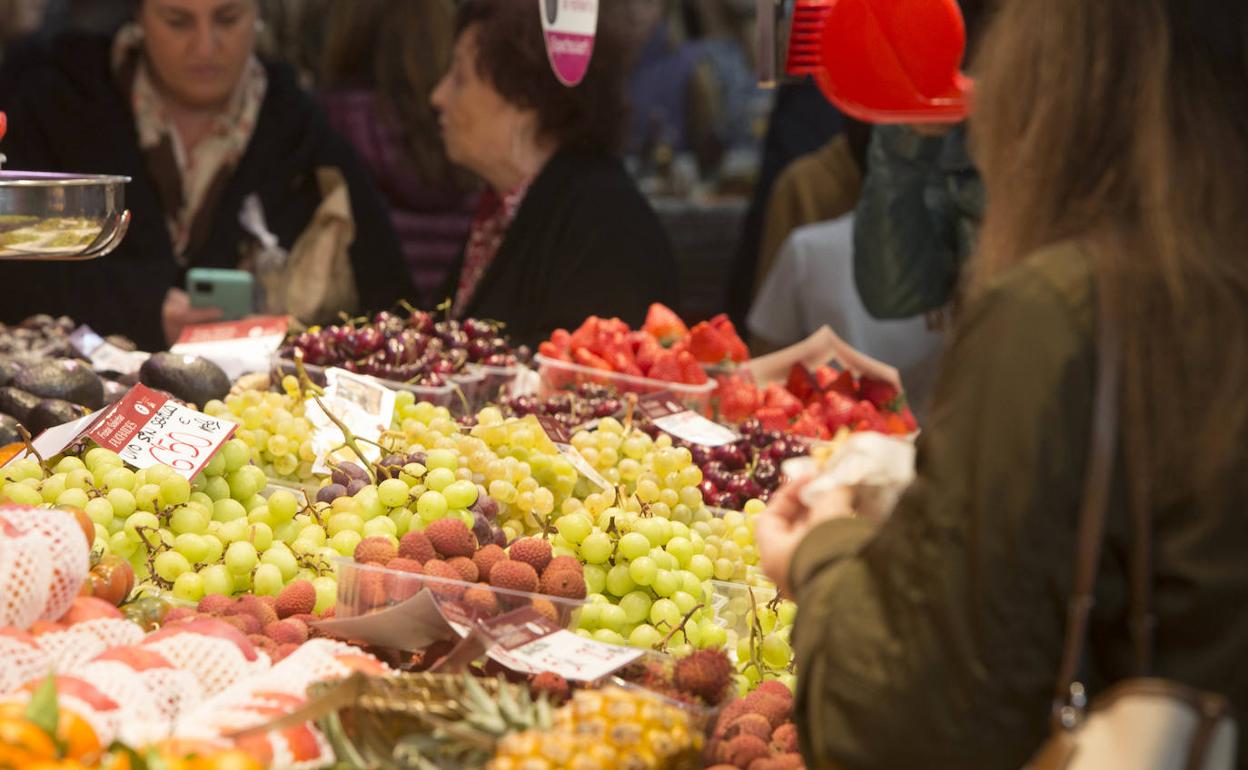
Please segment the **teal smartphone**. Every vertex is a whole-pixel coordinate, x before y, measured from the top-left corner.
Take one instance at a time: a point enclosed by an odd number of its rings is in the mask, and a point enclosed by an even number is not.
[[[239,320],[254,314],[254,277],[250,272],[241,270],[206,268],[191,268],[187,275],[187,287],[192,307],[216,307],[222,310],[224,320]]]

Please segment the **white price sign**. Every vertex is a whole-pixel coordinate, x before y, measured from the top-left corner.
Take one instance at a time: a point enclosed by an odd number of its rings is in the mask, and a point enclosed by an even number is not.
[[[189,480],[199,473],[238,428],[235,423],[211,417],[179,404],[170,397],[141,385],[135,386],[101,419],[86,432],[87,436],[103,447],[117,453],[128,465],[140,469],[163,464]]]
[[[358,437],[375,442],[379,441],[382,433],[390,428],[397,394],[373,378],[348,372],[341,369],[332,368],[326,371],[327,387],[321,401],[328,410]],[[359,462],[359,458],[349,449],[341,448],[345,438],[342,432],[315,402],[309,402],[306,415],[316,429],[311,440],[317,453],[317,460],[313,468],[314,473],[330,473],[331,465],[345,462]],[[364,441],[359,447],[371,463],[380,458],[381,449]]]

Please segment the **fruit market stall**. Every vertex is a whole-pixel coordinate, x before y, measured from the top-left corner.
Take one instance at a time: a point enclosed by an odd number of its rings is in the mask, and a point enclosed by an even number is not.
[[[456,322],[407,308],[277,336],[258,367],[231,380],[218,364],[187,352],[143,354],[121,339],[103,340],[65,318],[38,317],[1,331],[0,648],[12,663],[0,673],[0,766],[96,767],[729,768],[764,770],[802,766],[791,716],[795,680],[789,636],[797,609],[761,573],[751,525],[793,458],[831,456],[850,433],[908,436],[915,428],[900,391],[880,378],[835,365],[752,368],[745,347],[725,317],[688,327],[668,309],[656,305],[642,330],[599,317],[554,335],[534,354],[510,345],[500,325],[472,319]]]

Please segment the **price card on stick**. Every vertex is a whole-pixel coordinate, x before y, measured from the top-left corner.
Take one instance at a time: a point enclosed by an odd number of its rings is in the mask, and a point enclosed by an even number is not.
[[[396,399],[396,393],[383,385],[376,379],[332,367],[326,373],[328,385],[320,402],[358,438],[367,439],[360,443],[360,449],[371,463],[380,458],[381,450],[371,442],[379,441],[382,433],[390,428]],[[332,465],[345,462],[359,462],[359,458],[349,449],[341,448],[345,438],[342,431],[315,402],[311,401],[305,414],[316,430],[311,439],[317,454],[317,460],[312,470],[316,473],[329,473]]]
[[[571,442],[567,429],[550,415],[542,415],[537,417],[538,422],[557,449],[573,466],[578,472],[593,484],[603,491],[610,490],[614,487],[597,471]]]
[[[163,464],[189,480],[199,473],[237,429],[237,424],[211,417],[181,405],[169,396],[140,384],[135,386],[84,434],[101,446],[117,453],[128,465],[140,469]]]
[[[584,78],[593,54],[598,18],[599,0],[537,0],[549,61],[556,76],[565,86],[573,87],[579,84]]]
[[[652,421],[657,427],[675,437],[694,444],[711,447],[727,445],[741,439],[737,433],[690,410],[675,400],[666,391],[642,396],[638,402],[638,410]]]
[[[219,365],[233,381],[250,372],[267,371],[274,355],[286,337],[289,321],[285,316],[265,317],[255,317],[239,321],[192,325],[185,328],[177,342],[171,349],[173,353],[199,356]]]

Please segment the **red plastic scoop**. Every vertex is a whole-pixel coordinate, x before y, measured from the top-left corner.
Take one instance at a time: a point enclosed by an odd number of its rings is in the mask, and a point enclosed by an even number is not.
[[[972,82],[959,71],[966,46],[965,24],[956,0],[835,0],[806,3],[827,7],[822,19],[821,44],[822,67],[814,73],[822,90],[842,111],[858,119],[874,123],[953,123],[967,118]]]

